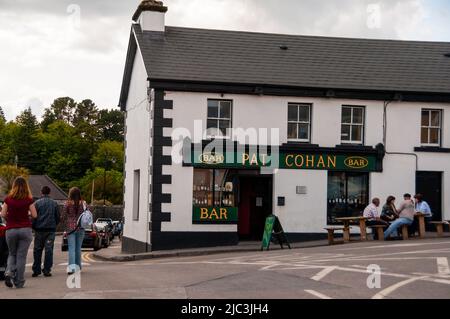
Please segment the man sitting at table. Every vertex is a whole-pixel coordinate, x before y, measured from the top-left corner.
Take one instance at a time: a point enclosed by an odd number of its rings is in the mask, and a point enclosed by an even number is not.
[[[413,223],[415,214],[415,207],[414,202],[410,194],[404,194],[404,200],[398,209],[399,218],[393,222],[385,232],[384,235],[385,239],[388,239],[393,232],[397,231],[398,234],[398,229],[404,225],[408,225],[409,226]]]
[[[389,225],[388,223],[381,219],[381,215],[378,209],[380,205],[380,199],[378,198],[374,198],[371,204],[366,207],[364,211],[363,216],[369,219],[365,222],[368,227],[373,226],[380,225],[388,227]],[[378,239],[377,232],[374,232],[374,239],[376,240]]]

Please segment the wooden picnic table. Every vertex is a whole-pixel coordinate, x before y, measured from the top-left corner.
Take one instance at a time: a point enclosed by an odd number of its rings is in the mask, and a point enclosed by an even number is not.
[[[415,216],[418,220],[419,226],[419,238],[425,238],[426,229],[425,224],[425,214],[418,212],[415,215]]]
[[[335,220],[339,222],[344,224],[344,241],[349,242],[350,240],[350,223],[353,222],[358,223],[360,228],[361,241],[367,241],[366,222],[369,218],[364,217],[360,216],[355,216],[357,217],[349,217],[335,218]]]

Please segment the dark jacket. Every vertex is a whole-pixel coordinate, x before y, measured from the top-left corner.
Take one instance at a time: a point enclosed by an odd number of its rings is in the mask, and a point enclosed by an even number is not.
[[[37,219],[33,221],[33,229],[37,231],[46,231],[50,232],[52,231],[56,231],[56,228],[60,221],[60,216],[58,204],[54,200],[47,196],[45,196],[35,202],[35,206],[37,211]]]

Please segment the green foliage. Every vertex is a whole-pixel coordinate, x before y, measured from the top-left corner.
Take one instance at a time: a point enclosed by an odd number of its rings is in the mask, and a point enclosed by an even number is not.
[[[48,175],[67,191],[70,186],[80,186],[79,182],[87,183],[85,178],[89,176],[92,184],[92,178],[98,172],[99,167],[107,169],[107,179],[111,181],[112,185],[107,187],[107,198],[114,204],[122,204],[122,176],[124,152],[123,147],[124,117],[121,111],[115,110],[99,110],[93,101],[88,99],[78,102],[69,97],[62,97],[55,100],[50,107],[45,110],[42,119],[39,123],[36,117],[29,108],[24,111],[13,121],[7,123],[0,106],[0,165],[18,165],[26,169],[33,174],[44,174]],[[102,198],[103,194],[96,194]]]
[[[92,159],[94,167],[101,167],[118,171],[122,171],[124,163],[124,148],[123,143],[119,142],[111,141],[102,142],[98,147],[97,151]]]
[[[97,120],[99,135],[100,133],[100,139],[103,140],[115,141],[122,142],[124,135],[124,121],[125,121],[123,112],[116,110],[101,110],[99,113],[98,122]]]
[[[106,200],[114,204],[121,204],[123,199],[123,175],[121,172],[114,170],[106,171],[106,177],[105,174],[105,169],[96,167],[94,170],[88,172],[83,178],[79,180],[77,184],[80,188],[82,192],[84,198],[89,202],[91,201],[92,192],[92,188],[94,185],[94,200],[99,201],[103,201],[103,198],[106,198]]]
[[[2,182],[2,191],[7,194],[12,187],[12,186],[15,179],[20,176],[27,178],[29,174],[28,170],[24,168],[17,167],[13,165],[1,165],[0,168],[0,179]]]
[[[5,114],[2,107],[0,105],[0,123],[6,123],[6,119]]]

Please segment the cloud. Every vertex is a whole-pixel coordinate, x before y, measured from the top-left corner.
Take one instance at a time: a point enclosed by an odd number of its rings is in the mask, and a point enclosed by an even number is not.
[[[0,42],[2,46],[0,53],[0,105],[4,107],[8,118],[12,119],[20,110],[32,104],[38,113],[50,105],[54,98],[67,94],[78,100],[91,97],[100,107],[110,108],[117,105],[126,53],[132,15],[140,1],[134,0],[0,0]],[[450,4],[447,0],[250,0],[167,0],[163,2],[170,8],[166,18],[168,25],[294,34],[397,39],[450,41]]]

